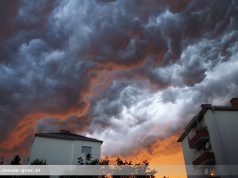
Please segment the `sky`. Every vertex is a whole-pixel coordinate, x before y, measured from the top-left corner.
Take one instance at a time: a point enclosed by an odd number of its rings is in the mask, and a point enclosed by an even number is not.
[[[7,159],[17,154],[27,156],[36,132],[57,132],[61,129],[68,129],[73,132],[103,140],[102,149],[102,154],[114,157],[119,156],[128,159],[136,160],[147,159],[154,164],[183,164],[183,158],[181,146],[176,141],[185,126],[200,109],[200,104],[209,103],[216,105],[227,105],[230,99],[238,96],[238,0],[182,0],[178,1],[172,0],[39,0],[35,1],[23,0],[0,0],[0,7],[0,155]]]

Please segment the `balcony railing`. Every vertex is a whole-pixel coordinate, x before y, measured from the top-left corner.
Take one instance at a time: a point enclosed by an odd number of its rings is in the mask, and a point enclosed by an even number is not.
[[[193,161],[193,165],[214,165],[215,163],[215,157],[213,152],[203,152],[202,154]]]
[[[193,139],[189,140],[189,147],[192,148],[199,148],[206,143],[209,139],[209,135],[207,130],[203,129],[204,130],[200,130],[191,138]]]

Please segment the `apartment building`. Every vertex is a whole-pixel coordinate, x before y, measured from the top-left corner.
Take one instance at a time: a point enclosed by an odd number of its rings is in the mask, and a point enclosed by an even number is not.
[[[189,122],[181,136],[179,137],[178,142],[181,142],[188,176],[188,178],[193,177],[217,177],[221,178],[226,177],[226,178],[231,177],[231,178],[238,177],[238,165],[238,143],[238,98],[234,98],[230,100],[231,106],[213,106],[210,104],[205,104],[201,105],[201,109],[199,113]]]

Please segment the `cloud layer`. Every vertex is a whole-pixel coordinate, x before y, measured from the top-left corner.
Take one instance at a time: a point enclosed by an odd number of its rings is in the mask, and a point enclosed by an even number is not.
[[[198,110],[201,103],[226,104],[230,98],[238,95],[238,61],[238,5],[237,1],[207,1],[183,0],[178,3],[173,1],[113,0],[72,0],[52,1],[40,0],[36,2],[23,0],[14,2],[5,0],[1,2],[0,24],[5,27],[0,29],[0,123],[1,127],[0,144],[0,154],[7,156],[17,153],[27,154],[35,132],[55,131],[64,128],[104,140],[103,147],[103,153],[113,155],[132,155],[138,153],[138,150],[155,150],[154,145],[177,134]]]

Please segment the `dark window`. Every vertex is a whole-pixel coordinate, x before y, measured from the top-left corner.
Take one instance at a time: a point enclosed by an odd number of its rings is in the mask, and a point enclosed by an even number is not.
[[[83,146],[82,147],[82,153],[85,154],[89,154],[87,153],[91,154],[92,148],[93,147]]]

